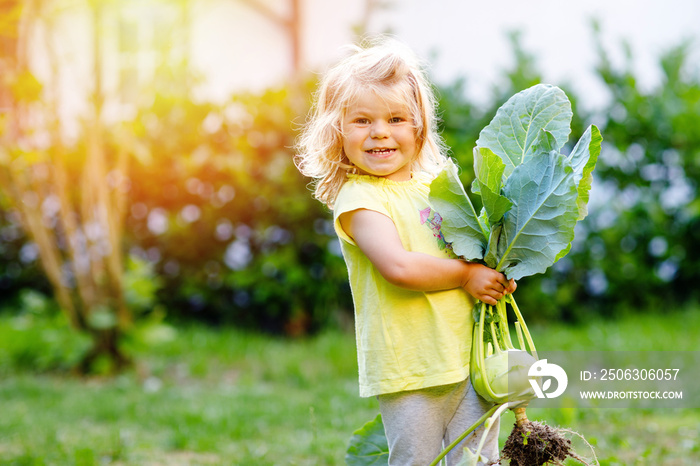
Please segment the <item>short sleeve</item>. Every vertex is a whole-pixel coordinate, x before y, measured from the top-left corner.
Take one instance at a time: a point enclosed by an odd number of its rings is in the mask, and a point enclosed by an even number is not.
[[[369,183],[350,178],[341,189],[334,204],[334,227],[337,234],[341,240],[353,245],[356,245],[353,239],[345,232],[340,223],[339,218],[343,213],[351,212],[355,210],[362,209],[372,210],[387,216],[391,217],[386,201],[386,197],[381,188],[373,183]]]

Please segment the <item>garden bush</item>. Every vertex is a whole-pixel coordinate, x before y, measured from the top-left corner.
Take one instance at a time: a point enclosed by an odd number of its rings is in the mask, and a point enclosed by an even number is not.
[[[168,85],[168,76],[159,76],[144,92],[148,97],[130,120],[107,128],[108,146],[130,148],[129,186],[124,251],[149,263],[157,277],[156,303],[170,319],[197,320],[291,335],[311,334],[326,326],[347,323],[353,309],[344,265],[332,226],[330,212],[312,198],[308,183],[293,166],[293,143],[307,112],[314,81],[287,84],[256,94],[237,94],[220,104],[196,101],[181,87]],[[571,98],[575,116],[570,142],[578,140],[587,124],[596,123],[605,137],[593,187],[588,217],[578,225],[573,250],[544,276],[525,278],[517,293],[524,306],[540,310],[531,320],[558,318],[574,321],[593,312],[610,317],[629,310],[650,309],[657,311],[698,299],[700,216],[697,184],[700,174],[700,76],[689,60],[690,43],[680,44],[659,58],[664,81],[651,89],[641,89],[633,72],[634,56],[621,68],[613,66],[600,42],[597,72],[611,97],[606,107],[586,113],[577,107],[577,95],[564,83],[558,83]],[[475,138],[507,96],[542,80],[534,57],[520,47],[517,35],[512,36],[514,63],[494,85],[489,105],[476,105],[465,96],[468,79],[439,87],[442,132],[459,166],[470,167]],[[24,236],[8,203],[0,203],[0,297],[5,308],[20,302],[19,290],[31,289],[50,294],[29,240]],[[473,175],[467,167],[460,176],[467,186]]]

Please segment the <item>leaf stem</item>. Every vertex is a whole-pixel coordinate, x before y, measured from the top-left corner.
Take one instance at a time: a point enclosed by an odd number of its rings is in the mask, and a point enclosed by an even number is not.
[[[502,352],[501,345],[498,343],[499,335],[496,329],[496,327],[493,321],[491,322],[490,323],[490,328],[496,354]]]
[[[513,346],[508,323],[506,308],[506,301],[504,297],[497,302],[497,306],[498,313],[500,317],[500,324],[502,336],[503,344],[506,349],[514,349],[514,346]]]
[[[526,350],[525,343],[523,338],[523,334],[520,323],[519,321],[515,321],[514,325],[515,325],[516,332],[519,344],[520,349],[525,351]]]
[[[522,315],[512,294],[506,295],[516,315],[528,344],[532,355],[535,359],[539,359],[537,353],[534,343],[529,332],[528,328]]]
[[[503,413],[507,409],[511,406],[511,403],[504,403],[485,421],[484,430],[481,435],[481,437],[475,454],[478,464],[478,460],[486,440],[486,438],[490,430],[493,426],[495,419],[499,418]]]
[[[483,415],[471,426],[462,434],[454,441],[449,445],[431,462],[429,466],[435,466],[458,444],[472,432],[477,428],[489,418],[500,408],[504,406],[507,407],[507,403],[499,405],[495,405],[490,409]]]
[[[481,378],[484,382],[484,387],[487,391],[489,396],[495,400],[499,397],[492,389],[486,374],[484,360],[485,359],[483,334],[484,330],[486,309],[483,309],[481,313],[478,326],[475,325],[475,330],[472,344],[475,345],[476,355],[476,360],[477,368],[480,372]],[[492,343],[496,352],[497,350],[497,344],[495,340]]]

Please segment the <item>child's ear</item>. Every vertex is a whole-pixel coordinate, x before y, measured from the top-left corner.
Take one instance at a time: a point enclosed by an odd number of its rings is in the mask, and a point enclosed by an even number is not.
[[[339,153],[338,161],[333,163],[336,163],[340,168],[344,169],[349,172],[353,172],[356,168],[346,155],[342,146]]]

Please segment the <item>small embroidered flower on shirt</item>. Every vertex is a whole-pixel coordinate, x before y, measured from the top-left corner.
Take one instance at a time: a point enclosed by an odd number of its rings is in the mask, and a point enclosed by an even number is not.
[[[442,217],[437,213],[428,207],[420,211],[420,221],[422,225],[427,223],[430,228],[433,232],[433,236],[437,239],[438,245],[441,250],[448,249],[450,253],[454,253],[452,251],[451,243],[448,243],[441,231]]]

